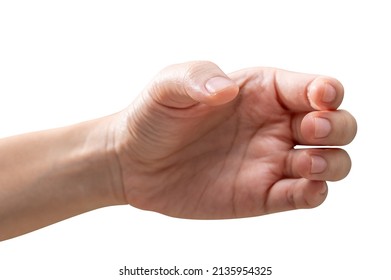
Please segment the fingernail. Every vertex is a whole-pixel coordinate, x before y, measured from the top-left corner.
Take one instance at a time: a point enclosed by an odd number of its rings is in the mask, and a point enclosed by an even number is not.
[[[325,159],[320,156],[313,155],[311,158],[311,173],[313,174],[317,174],[321,173],[325,171],[327,167],[327,163]]]
[[[329,84],[325,84],[324,89],[323,95],[322,97],[322,101],[326,103],[330,103],[334,101],[336,98],[337,93],[336,92],[335,88]]]
[[[212,95],[216,94],[221,91],[235,84],[234,83],[234,82],[229,79],[222,77],[214,77],[210,79],[205,83],[205,86],[208,92]]]
[[[330,134],[332,127],[331,129],[331,124],[329,120],[324,118],[316,117],[315,119],[314,117],[314,122],[315,130],[314,134],[315,138],[322,138],[326,137]]]

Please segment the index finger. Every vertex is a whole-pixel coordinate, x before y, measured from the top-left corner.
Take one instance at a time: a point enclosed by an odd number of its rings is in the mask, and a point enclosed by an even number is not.
[[[344,89],[341,83],[336,79],[330,77],[317,75],[300,73],[272,68],[257,68],[255,69],[248,69],[247,78],[250,76],[259,75],[265,84],[263,84],[263,89],[274,90],[275,94],[277,100],[284,109],[294,112],[308,112],[318,110],[336,110],[342,102],[344,94]],[[235,73],[230,77],[236,79],[243,75],[243,71]]]

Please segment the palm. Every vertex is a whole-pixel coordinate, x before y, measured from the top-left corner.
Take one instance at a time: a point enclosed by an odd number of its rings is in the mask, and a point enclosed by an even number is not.
[[[248,72],[237,72],[230,77],[239,85],[240,93],[236,99],[222,106],[213,107],[198,103],[181,109],[164,106],[152,100],[143,103],[141,111],[128,124],[130,133],[137,136],[128,144],[127,157],[123,162],[124,185],[129,203],[140,208],[152,210],[172,216],[190,218],[227,218],[252,216],[301,207],[312,206],[305,203],[318,204],[322,201],[304,201],[299,205],[295,205],[294,185],[301,179],[289,170],[286,163],[296,141],[292,131],[292,123],[299,114],[287,109],[279,99],[272,71],[263,71],[261,76],[256,70]],[[322,185],[314,182],[316,192]]]
[[[163,194],[168,187],[172,190],[165,198],[159,194],[158,199],[170,200],[169,205],[176,205],[174,212],[175,216],[210,217],[236,217],[253,215],[267,211],[266,202],[267,194],[276,182],[283,178],[283,164],[288,151],[292,148],[293,144],[290,133],[290,114],[285,114],[279,105],[273,102],[262,102],[261,93],[251,86],[243,91],[241,96],[227,108],[222,109],[226,112],[211,112],[225,117],[211,127],[207,123],[210,117],[193,120],[197,124],[204,124],[200,133],[191,134],[191,124],[186,131],[182,130],[187,137],[186,142],[192,144],[180,148],[180,152],[173,153],[169,156],[173,157],[172,161],[177,162],[163,178],[153,178],[165,183],[161,186]],[[255,104],[265,104],[267,109],[269,105],[270,112],[263,111],[259,108],[251,108]],[[270,114],[276,117],[269,118]]]

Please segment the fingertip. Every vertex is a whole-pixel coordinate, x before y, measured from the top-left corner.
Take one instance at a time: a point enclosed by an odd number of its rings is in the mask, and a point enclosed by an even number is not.
[[[307,191],[306,190],[304,197],[305,205],[306,206],[302,208],[314,208],[320,206],[326,199],[328,192],[328,187],[326,182],[324,181],[310,181]]]
[[[283,179],[275,184],[270,192],[267,204],[268,213],[272,213],[300,209],[308,209],[317,207],[325,201],[328,191],[327,183],[324,181],[309,180],[304,178],[299,179]]]
[[[214,95],[224,90],[236,84],[231,80],[225,77],[217,76],[218,77],[213,77],[206,81],[205,86],[205,87],[210,95]]]
[[[291,191],[294,192],[291,199],[294,201],[290,202],[298,209],[309,209],[317,207],[322,204],[325,200],[327,196],[328,190],[327,183],[324,181],[315,181],[304,179],[298,181],[296,187]]]
[[[323,77],[319,77],[314,80],[308,87],[307,96],[310,104],[313,109],[318,110],[328,110],[337,109],[342,102],[344,93],[344,90],[342,85],[338,80],[330,78]]]
[[[206,93],[205,99],[202,103],[213,106],[220,105],[227,103],[235,99],[239,92],[239,88],[237,84],[233,81],[227,77],[217,76],[218,77],[213,77],[206,81],[205,85]]]
[[[151,96],[153,100],[162,105],[173,108],[188,108],[198,103],[209,105],[220,105],[228,102],[232,100],[238,95],[239,89],[235,82],[228,78],[224,72],[213,62],[205,61],[193,61],[169,66],[163,69],[146,89],[146,93]]]

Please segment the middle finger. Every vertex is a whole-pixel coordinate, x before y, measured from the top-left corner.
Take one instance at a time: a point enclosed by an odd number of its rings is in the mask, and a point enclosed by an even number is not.
[[[349,112],[342,110],[336,111],[315,111],[305,114],[298,114],[293,117],[292,122],[292,131],[294,140],[297,144],[302,145],[339,146],[349,144],[355,137],[357,130],[357,124],[355,119]]]

